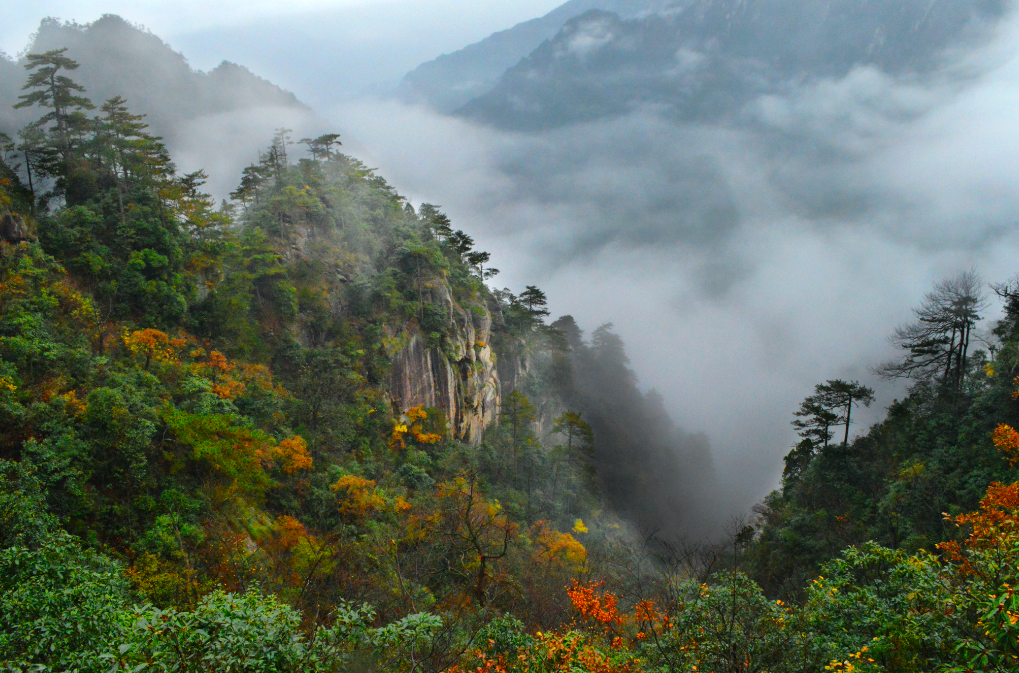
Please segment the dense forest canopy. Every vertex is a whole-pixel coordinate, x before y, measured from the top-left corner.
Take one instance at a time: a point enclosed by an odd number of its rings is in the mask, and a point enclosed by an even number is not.
[[[974,271],[939,282],[891,338],[903,355],[876,370],[912,384],[876,426],[851,438],[855,411],[873,402],[873,391],[856,381],[826,380],[790,415],[802,439],[787,456],[783,483],[748,519],[726,526],[724,543],[697,542],[721,528],[707,438],[676,429],[656,394],[639,391],[621,339],[605,324],[587,338],[569,315],[551,321],[542,289],[491,290],[491,259],[435,205],[413,206],[363,163],[343,153],[336,133],[299,139],[281,126],[222,205],[203,193],[205,172],[180,173],[162,141],[121,95],[95,102],[75,76],[79,63],[59,48],[26,56],[27,79],[17,105],[35,116],[0,148],[0,662],[12,670],[798,671],[1014,671],[1019,657],[1019,599],[1012,594],[1019,571],[1019,432],[1019,288],[1014,280],[993,287],[1006,307],[986,350],[975,345],[986,293]]]

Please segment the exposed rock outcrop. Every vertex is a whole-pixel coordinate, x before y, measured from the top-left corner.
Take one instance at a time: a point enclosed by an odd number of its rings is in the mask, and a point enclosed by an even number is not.
[[[21,216],[17,214],[7,213],[3,213],[0,217],[0,240],[9,243],[16,244],[25,241],[33,240],[26,224]]]
[[[443,307],[450,319],[446,335],[441,348],[430,347],[426,336],[414,331],[406,344],[393,356],[388,386],[394,406],[402,411],[415,406],[433,407],[445,412],[451,432],[458,440],[479,443],[485,428],[497,421],[501,397],[501,387],[494,354],[489,343],[492,329],[492,315],[483,303],[474,301],[461,303],[454,300],[446,281],[438,281],[430,291],[430,303]]]

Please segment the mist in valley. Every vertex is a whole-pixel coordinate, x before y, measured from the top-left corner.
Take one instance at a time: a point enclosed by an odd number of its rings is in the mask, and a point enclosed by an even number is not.
[[[329,116],[344,122],[352,147],[414,199],[440,202],[455,221],[491,251],[504,271],[496,280],[512,288],[535,282],[548,292],[553,313],[570,313],[588,329],[610,320],[625,343],[642,388],[660,391],[670,414],[681,427],[708,434],[725,510],[730,514],[748,508],[778,483],[784,455],[793,444],[792,413],[816,383],[835,378],[859,380],[878,390],[878,404],[860,414],[852,433],[862,432],[905,387],[878,380],[868,369],[894,353],[886,339],[935,281],[972,266],[990,282],[1015,274],[1017,192],[1014,156],[1019,136],[1009,117],[1019,98],[1016,21],[1009,13],[978,46],[948,54],[935,72],[892,76],[873,66],[856,66],[840,77],[823,77],[751,100],[724,122],[677,123],[669,112],[650,105],[625,114],[534,132],[506,131],[391,100],[363,100],[334,107]]]
[[[170,47],[195,56],[210,73],[196,74],[183,60],[173,61],[177,80],[160,76],[160,99],[146,100],[142,81],[133,100],[167,142],[182,169],[206,168],[212,194],[224,198],[279,126],[295,129],[295,137],[329,131],[342,133],[343,151],[367,162],[416,205],[436,202],[503,270],[490,284],[515,290],[536,284],[547,293],[552,317],[571,314],[587,335],[609,321],[623,341],[642,396],[627,417],[601,419],[606,432],[618,437],[660,408],[667,413],[654,437],[634,439],[659,451],[670,432],[678,456],[699,456],[698,460],[676,461],[679,477],[653,484],[660,498],[716,523],[751,507],[779,483],[783,457],[793,445],[792,413],[816,383],[832,378],[857,379],[877,389],[877,405],[859,415],[853,434],[875,421],[904,387],[878,381],[868,369],[891,354],[886,338],[936,280],[973,267],[988,281],[1003,280],[1017,271],[1019,208],[1019,130],[1013,120],[1019,101],[1019,20],[1011,11],[983,26],[979,37],[938,51],[936,66],[890,72],[874,64],[856,64],[839,73],[789,79],[738,101],[717,118],[682,119],[662,101],[647,101],[591,120],[559,122],[537,130],[506,130],[494,122],[439,111],[393,94],[403,72],[426,60],[556,6],[539,2],[493,19],[466,21],[466,28],[428,39],[419,36],[438,30],[453,5],[440,3],[413,16],[384,4],[356,9],[365,28],[344,43],[358,58],[325,57],[345,33],[324,29],[320,7],[282,23],[254,15],[245,23],[182,26],[168,44],[144,42],[135,51],[163,59]],[[174,99],[192,97],[227,56],[253,71],[191,111],[169,114]],[[106,98],[103,71],[90,71],[83,50],[80,81]],[[621,440],[606,449],[619,466],[641,454]],[[13,99],[14,64],[4,63],[2,99]],[[39,43],[52,49],[60,32],[55,26]],[[270,56],[257,56],[270,36],[276,40]],[[592,375],[586,382],[591,395],[605,382]],[[704,533],[703,526],[681,525],[676,532]],[[669,523],[667,506],[648,519]],[[11,115],[0,118],[10,128],[24,119]],[[641,488],[630,487],[620,499],[637,498]],[[355,9],[331,15],[339,23]]]

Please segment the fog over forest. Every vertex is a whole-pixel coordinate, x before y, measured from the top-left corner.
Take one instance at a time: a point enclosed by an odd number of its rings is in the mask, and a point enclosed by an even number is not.
[[[982,46],[956,54],[941,70],[926,76],[893,77],[869,67],[855,68],[842,78],[826,78],[748,103],[735,122],[675,124],[651,107],[616,117],[537,133],[504,132],[390,101],[370,100],[341,104],[330,115],[344,123],[359,152],[414,198],[442,202],[452,217],[492,250],[505,272],[498,280],[512,286],[535,281],[548,291],[554,312],[571,312],[583,326],[612,321],[625,342],[642,385],[659,389],[673,418],[683,427],[708,433],[727,497],[745,507],[774,487],[793,437],[791,413],[817,382],[832,378],[859,379],[878,390],[878,404],[860,417],[859,431],[903,390],[877,380],[867,369],[890,356],[886,338],[936,280],[972,266],[991,282],[1015,273],[1018,133],[1011,113],[1019,102],[1019,23],[1009,14]]]
[[[621,336],[643,389],[656,388],[673,420],[688,432],[707,434],[729,512],[747,508],[775,487],[794,436],[790,415],[816,383],[833,378],[858,379],[878,390],[877,405],[861,413],[855,432],[877,418],[902,388],[878,381],[867,369],[890,355],[886,338],[936,280],[973,267],[988,281],[1004,280],[1016,271],[1019,131],[1013,120],[1019,101],[1019,18],[1009,9],[966,43],[948,47],[931,67],[889,73],[874,65],[854,65],[845,72],[792,79],[737,103],[720,118],[680,119],[663,103],[651,102],[593,120],[553,124],[542,130],[502,130],[499,125],[406,102],[391,94],[401,75],[423,61],[486,36],[489,26],[428,40],[406,41],[414,22],[394,19],[393,34],[386,32],[386,4],[358,9],[359,13],[357,53],[385,53],[385,58],[344,61],[339,75],[328,31],[308,41],[309,26],[323,23],[320,10],[289,18],[280,29],[275,19],[253,18],[245,24],[190,27],[162,38],[204,68],[228,57],[313,106],[313,112],[257,107],[208,113],[187,122],[188,146],[169,144],[184,170],[208,167],[217,197],[226,196],[276,125],[341,132],[345,151],[367,162],[414,203],[435,202],[485,249],[502,272],[491,284],[517,290],[534,283],[547,292],[552,315],[571,314],[587,333],[610,321]],[[275,40],[270,67],[257,42],[270,34]],[[420,20],[435,27],[448,7],[436,5],[436,13]],[[611,42],[611,32],[587,37]]]

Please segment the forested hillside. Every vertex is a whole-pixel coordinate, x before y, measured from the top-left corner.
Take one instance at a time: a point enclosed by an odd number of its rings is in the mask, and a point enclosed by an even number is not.
[[[991,352],[977,352],[975,336],[983,289],[971,273],[938,285],[896,337],[905,355],[879,371],[914,380],[908,398],[892,406],[884,423],[849,442],[852,410],[870,400],[868,389],[852,381],[822,383],[794,417],[805,440],[789,455],[783,487],[759,509],[760,519],[721,527],[707,439],[675,428],[656,393],[640,393],[621,341],[606,324],[585,335],[569,315],[551,321],[541,289],[491,290],[493,260],[433,204],[415,208],[372,170],[343,152],[336,133],[300,139],[280,127],[222,206],[203,193],[204,172],[177,172],[166,148],[122,96],[96,102],[74,76],[79,64],[57,49],[28,55],[20,107],[34,116],[17,141],[1,138],[0,192],[0,662],[9,670],[338,671],[623,671],[1015,670],[1018,655],[1019,483],[1012,484],[1019,443],[1015,419],[1019,301],[1014,283],[998,287],[1008,309]]]

